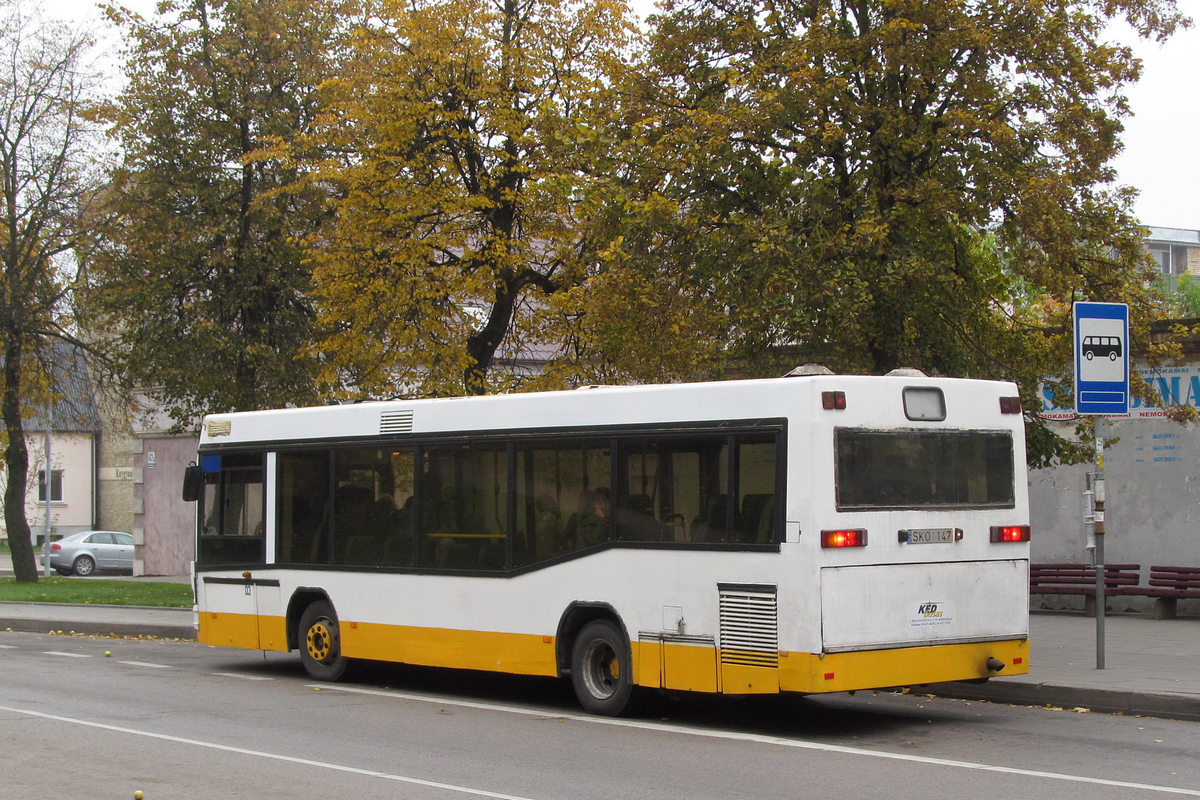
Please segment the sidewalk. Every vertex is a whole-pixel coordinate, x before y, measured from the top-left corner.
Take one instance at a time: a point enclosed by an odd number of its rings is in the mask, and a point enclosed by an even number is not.
[[[1034,613],[1030,617],[1031,653],[1029,675],[993,678],[985,684],[952,683],[932,685],[927,691],[936,695],[1027,705],[1045,705],[1099,712],[1195,720],[1200,721],[1200,670],[1195,666],[1200,658],[1200,619],[1192,617],[1161,621],[1135,614],[1108,615],[1105,619],[1105,670],[1096,669],[1096,619],[1069,612]]]
[[[141,636],[176,639],[195,639],[194,614],[192,609],[150,607],[85,605],[45,603],[10,602],[0,604],[0,631],[7,630],[40,633],[57,632],[100,635]]]
[[[1030,618],[1031,638],[1030,675],[993,678],[985,684],[949,683],[915,688],[941,696],[1028,705],[1085,708],[1098,712],[1200,720],[1200,619],[1159,620],[1125,613],[1106,617],[1105,670],[1096,669],[1096,619],[1068,612],[1034,613]],[[52,631],[98,634],[141,635],[194,640],[194,611],[186,609],[23,603],[0,603],[0,630],[46,633]],[[160,580],[183,580],[187,578],[156,578]]]

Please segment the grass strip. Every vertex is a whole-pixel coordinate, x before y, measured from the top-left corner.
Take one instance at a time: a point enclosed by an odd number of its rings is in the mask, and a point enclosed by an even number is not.
[[[0,578],[0,602],[28,602],[169,607],[192,607],[193,600],[191,585],[165,582],[108,580],[104,579],[56,577],[40,577],[36,583],[17,583],[15,578]]]

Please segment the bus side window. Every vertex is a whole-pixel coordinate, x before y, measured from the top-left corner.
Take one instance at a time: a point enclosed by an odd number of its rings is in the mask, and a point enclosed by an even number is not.
[[[329,564],[330,494],[330,450],[279,453],[277,457],[279,525],[277,543],[278,560],[282,563],[305,564]]]
[[[421,448],[422,470],[419,478],[420,538],[420,566],[427,567],[472,570],[496,570],[505,568],[508,525],[508,496],[507,447],[503,444],[445,445]]]
[[[333,547],[335,563],[351,566],[381,566],[398,567],[411,566],[413,562],[413,547],[411,523],[411,508],[413,496],[414,453],[411,449],[345,448],[335,452],[334,486]]]
[[[610,443],[606,440],[546,440],[517,447],[515,475],[516,526],[513,545],[514,566],[529,565],[606,541],[609,537],[608,525],[602,520],[612,518],[608,511],[602,519],[597,513],[597,504],[610,503],[611,471]]]
[[[750,544],[763,544],[777,542],[775,499],[777,451],[774,437],[765,437],[757,435],[743,435],[738,438],[738,470],[737,481],[740,500],[734,538],[736,542]]]

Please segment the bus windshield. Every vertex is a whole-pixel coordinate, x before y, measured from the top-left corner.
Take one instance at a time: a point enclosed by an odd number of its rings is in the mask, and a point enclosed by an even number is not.
[[[876,430],[841,428],[835,431],[836,451],[836,497],[838,510],[913,508],[1010,508],[1014,506],[1014,472],[1012,435],[1007,431]]]

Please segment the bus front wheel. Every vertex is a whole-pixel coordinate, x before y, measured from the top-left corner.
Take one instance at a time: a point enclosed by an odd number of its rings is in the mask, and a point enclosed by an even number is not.
[[[310,603],[301,616],[298,628],[298,640],[302,663],[310,676],[317,680],[330,681],[337,681],[347,669],[348,660],[341,655],[339,626],[336,616],[328,603],[321,601]]]
[[[572,648],[571,674],[574,691],[583,708],[589,712],[609,716],[618,716],[633,711],[634,687],[630,652],[624,636],[615,624],[607,620],[596,620],[586,624],[579,633]]]

